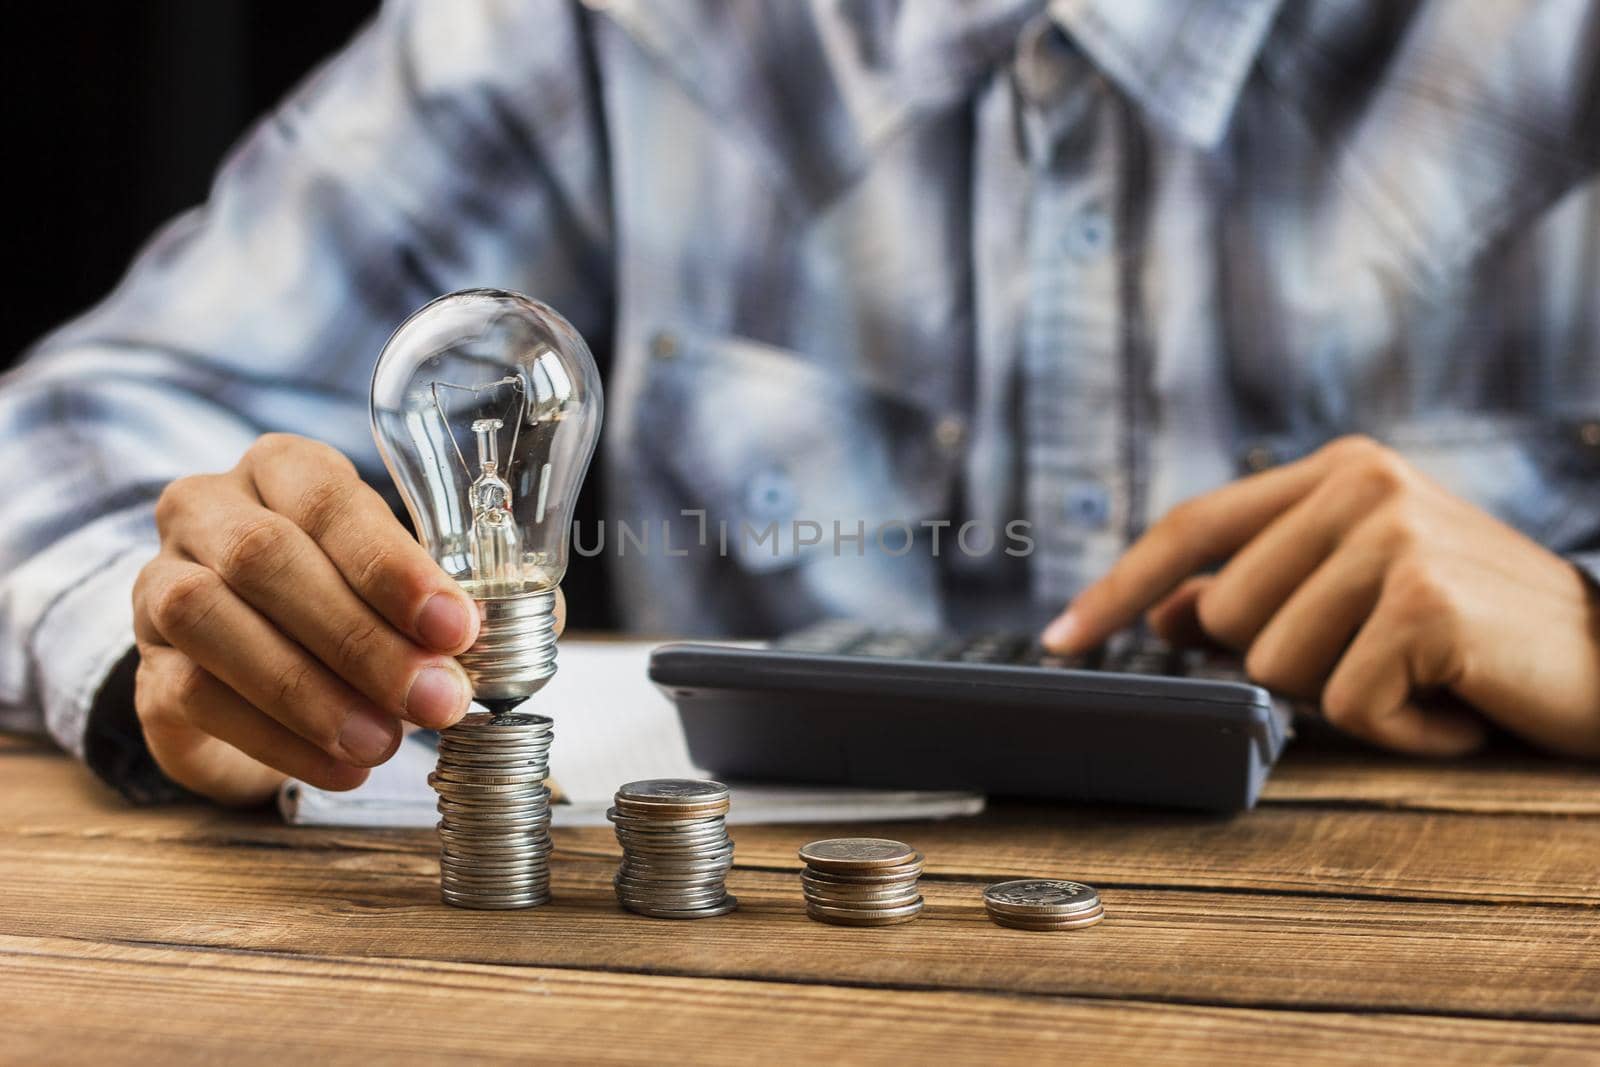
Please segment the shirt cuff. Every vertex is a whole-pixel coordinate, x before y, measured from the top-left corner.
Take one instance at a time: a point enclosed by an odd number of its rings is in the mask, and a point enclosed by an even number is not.
[[[188,795],[161,772],[147,750],[134,708],[133,676],[138,663],[132,624],[132,589],[139,572],[157,550],[153,545],[138,541],[70,585],[43,615],[30,643],[46,725],[58,744],[84,761],[96,775],[132,802],[147,803],[175,799]]]

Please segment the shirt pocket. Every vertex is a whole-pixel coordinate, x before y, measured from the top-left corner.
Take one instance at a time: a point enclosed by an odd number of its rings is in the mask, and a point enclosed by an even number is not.
[[[956,461],[936,441],[937,414],[865,382],[850,370],[825,366],[797,352],[737,337],[676,329],[655,335],[640,409],[638,446],[655,452],[654,466],[677,485],[677,497],[705,510],[710,543],[717,544],[719,524],[725,523],[726,553],[751,572],[772,571],[822,556],[873,554],[883,545],[897,558],[921,520],[946,510]]]

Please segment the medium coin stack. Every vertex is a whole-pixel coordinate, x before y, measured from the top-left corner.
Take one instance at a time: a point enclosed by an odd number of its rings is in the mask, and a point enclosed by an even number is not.
[[[723,915],[735,910],[737,900],[725,892],[724,878],[732,866],[734,846],[726,831],[724,819],[730,807],[729,788],[717,782],[682,779],[660,779],[626,783],[614,794],[614,806],[607,811],[624,854],[613,883],[620,906],[639,914],[660,918],[690,919]]]
[[[818,921],[847,926],[882,926],[906,922],[918,916],[924,903],[917,887],[924,856],[902,842],[875,838],[844,838],[812,842],[799,849],[799,857],[806,865],[800,874],[808,915]]]
[[[549,902],[550,793],[545,784],[553,723],[550,718],[531,714],[471,712],[454,726],[440,732],[438,766],[428,780],[439,795],[441,854],[441,895],[446,903],[463,908],[502,910],[532,907]]]
[[[1096,890],[1084,884],[1066,880],[1020,879],[990,885],[984,892],[985,909],[993,922],[1009,928],[1040,931],[1077,929],[1099,924],[1104,918],[1104,910]]]

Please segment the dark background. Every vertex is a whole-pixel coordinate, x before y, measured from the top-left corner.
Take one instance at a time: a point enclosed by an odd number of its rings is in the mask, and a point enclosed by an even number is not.
[[[377,8],[376,0],[68,0],[26,4],[6,3],[1,91],[7,183],[7,291],[0,301],[0,368],[8,366],[40,335],[96,302],[116,283],[134,253],[163,221],[204,200],[211,175],[230,146],[295,83],[348,40]]]
[[[4,168],[12,192],[6,194],[5,291],[0,297],[0,371],[10,366],[42,335],[98,302],[118,281],[136,252],[163,222],[205,200],[211,177],[230,147],[293,86],[347,42],[378,9],[378,0],[55,0],[45,3],[4,3],[5,31],[0,38],[0,107]],[[608,577],[602,562],[574,557],[565,583],[573,627],[600,630],[613,625]],[[600,492],[597,468],[592,470],[576,511],[588,544],[594,542]]]

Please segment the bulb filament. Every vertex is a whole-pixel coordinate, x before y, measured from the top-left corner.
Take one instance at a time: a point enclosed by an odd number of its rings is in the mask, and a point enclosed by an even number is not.
[[[496,433],[504,424],[499,418],[486,418],[473,421],[472,428],[477,438],[479,473],[470,488],[469,500],[472,514],[469,554],[474,582],[480,595],[495,596],[514,595],[522,589],[521,559],[522,555],[521,536],[511,510],[511,487],[500,474]]]

